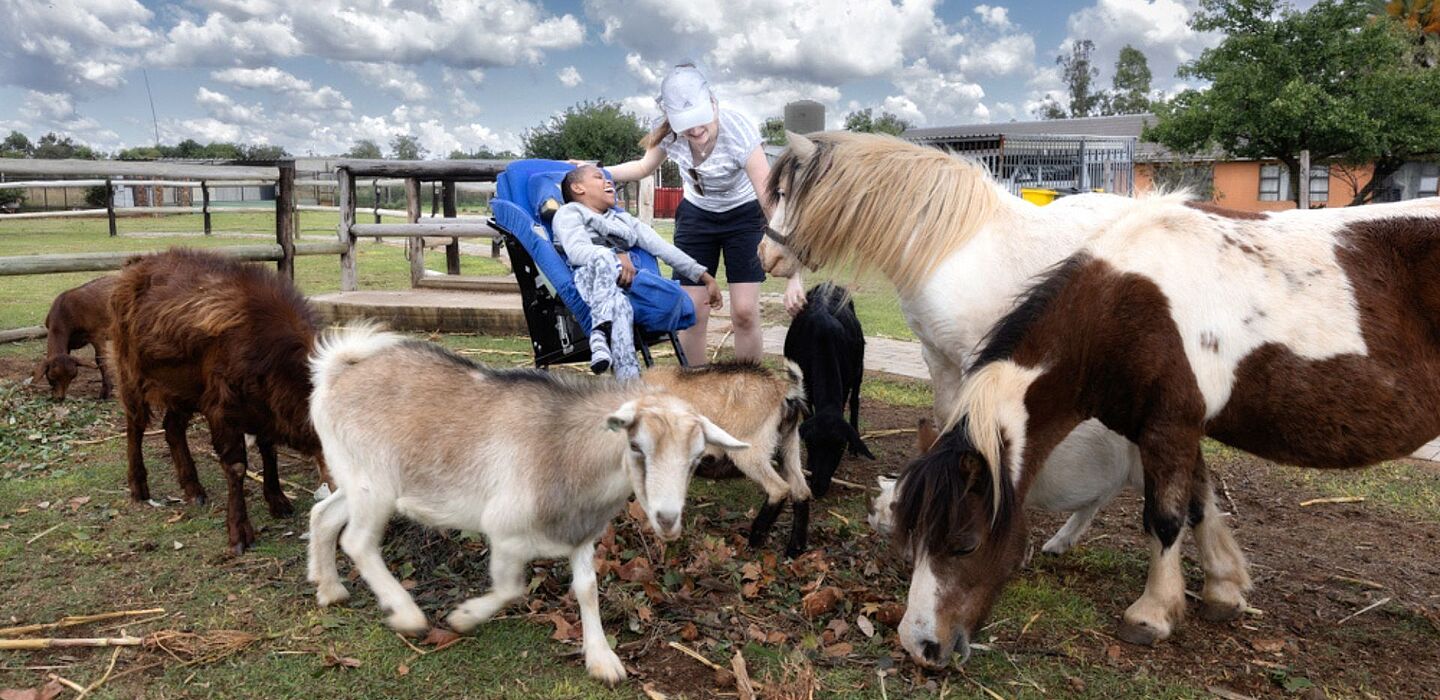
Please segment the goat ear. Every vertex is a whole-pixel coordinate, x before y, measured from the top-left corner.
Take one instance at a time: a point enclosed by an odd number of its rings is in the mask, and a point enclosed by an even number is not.
[[[636,402],[632,400],[624,404],[618,409],[607,417],[607,429],[614,431],[627,430],[634,425],[637,419],[637,407]]]
[[[876,477],[877,479],[877,483],[882,492],[889,490],[893,490],[898,479],[881,475]]]
[[[938,438],[933,421],[928,418],[920,418],[917,423],[917,445],[918,453],[922,455],[929,452]]]
[[[31,383],[37,384],[44,380],[49,360],[48,359],[42,359],[36,366],[33,377],[33,382]]]
[[[85,367],[94,369],[98,369],[98,366],[95,361],[91,360],[84,360],[77,358],[76,363],[77,365]]]
[[[816,150],[816,146],[814,142],[806,136],[792,132],[786,131],[787,142],[790,149],[797,157],[807,160],[813,156]]]
[[[698,416],[706,442],[729,451],[748,449],[749,444],[738,440],[722,429],[704,416]]]

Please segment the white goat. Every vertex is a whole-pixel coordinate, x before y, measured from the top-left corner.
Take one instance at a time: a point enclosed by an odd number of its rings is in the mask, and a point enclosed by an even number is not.
[[[1027,495],[1025,506],[1050,511],[1072,513],[1068,520],[1042,548],[1045,553],[1061,554],[1072,548],[1089,528],[1096,513],[1127,486],[1143,492],[1143,474],[1138,447],[1127,440],[1115,440],[1095,419],[1085,421],[1094,424],[1072,431],[1050,455]],[[893,502],[896,479],[888,477],[878,477],[881,492],[873,501],[868,521],[877,532],[888,535],[893,527]],[[922,424],[921,453],[926,452],[935,438],[925,439]]]
[[[737,438],[750,444],[749,448],[724,455],[748,478],[761,486],[767,498],[752,523],[749,541],[750,547],[759,547],[764,541],[787,500],[791,503],[793,516],[790,537],[785,551],[787,556],[797,557],[806,550],[811,492],[803,472],[798,431],[806,409],[803,377],[798,366],[787,360],[785,373],[773,372],[756,363],[724,362],[693,368],[666,366],[652,368],[642,375],[646,383],[666,390],[690,403],[696,410]]]
[[[345,600],[349,594],[337,575],[336,538],[375,595],[388,624],[399,632],[419,634],[429,626],[425,615],[387,569],[379,550],[387,522],[395,512],[432,527],[479,531],[489,538],[492,591],[464,602],[449,615],[446,622],[457,631],[467,632],[525,593],[525,568],[533,558],[568,557],[572,568],[572,584],[581,615],[586,666],[592,676],[613,684],[626,677],[624,666],[608,645],[600,620],[594,563],[594,543],[633,492],[655,531],[668,540],[678,537],[686,492],[693,467],[708,445],[736,451],[747,447],[675,397],[642,384],[562,377],[532,370],[498,370],[484,367],[439,346],[362,326],[345,329],[323,341],[311,360],[314,379],[311,413],[337,491],[312,507],[309,552],[309,580],[318,585],[317,601],[323,606]]]

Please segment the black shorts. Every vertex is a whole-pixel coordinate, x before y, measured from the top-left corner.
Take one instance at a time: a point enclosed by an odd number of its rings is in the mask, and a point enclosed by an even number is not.
[[[711,275],[718,277],[721,253],[723,249],[726,278],[729,283],[759,283],[767,279],[757,253],[767,223],[760,205],[755,199],[723,212],[710,212],[682,199],[676,211],[674,245],[708,269]],[[677,274],[673,278],[688,286],[695,286],[700,283],[683,279]]]

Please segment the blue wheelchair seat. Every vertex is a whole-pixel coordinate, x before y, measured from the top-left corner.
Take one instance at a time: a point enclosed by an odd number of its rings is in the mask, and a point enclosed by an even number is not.
[[[502,233],[520,286],[537,366],[589,360],[588,335],[592,327],[590,311],[573,282],[572,270],[555,244],[548,217],[560,204],[560,181],[574,166],[562,161],[531,159],[513,161],[497,178],[496,197],[491,200],[492,226]],[[649,364],[648,345],[670,340],[683,364],[685,360],[674,332],[692,326],[696,320],[693,302],[677,283],[661,276],[658,261],[648,252],[638,248],[629,251],[638,274],[626,292],[635,311],[636,339]]]

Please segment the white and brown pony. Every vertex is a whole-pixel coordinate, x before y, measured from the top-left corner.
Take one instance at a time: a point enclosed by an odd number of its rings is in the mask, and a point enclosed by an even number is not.
[[[789,147],[772,166],[770,191],[776,194],[769,230],[758,251],[770,273],[788,277],[802,265],[879,270],[896,286],[906,321],[921,343],[934,388],[937,422],[943,422],[956,402],[963,375],[985,333],[1013,304],[1034,277],[1078,249],[1088,236],[1109,225],[1144,200],[1096,193],[1065,197],[1043,208],[1006,192],[979,164],[944,152],[882,135],[830,132],[809,136],[789,134]],[[1056,496],[1035,501],[1074,511],[1070,520],[1045,547],[1047,552],[1061,553],[1074,544],[1099,509],[1125,486],[1129,465],[1098,465],[1095,469],[1081,456],[1102,453],[1128,455],[1134,447],[1093,420],[1077,429],[1074,443],[1088,448],[1057,452],[1056,462],[1074,462],[1048,471],[1054,476],[1039,492]],[[1074,499],[1077,479],[1086,479],[1087,498]]]
[[[911,547],[916,563],[900,633],[903,646],[923,665],[944,666],[955,649],[968,654],[968,643],[1023,556],[1026,532],[1023,503],[1048,455],[1074,427],[1094,417],[1138,446],[1144,471],[1144,526],[1151,539],[1151,566],[1144,593],[1125,613],[1119,636],[1134,643],[1151,643],[1168,637],[1186,609],[1179,545],[1187,528],[1193,530],[1205,576],[1203,607],[1217,618],[1240,613],[1249,583],[1243,556],[1217,520],[1199,443],[1205,435],[1267,459],[1312,468],[1357,468],[1410,454],[1440,430],[1440,199],[1344,209],[1237,216],[1161,200],[1145,201],[1046,274],[989,333],[961,389],[942,444],[903,473],[895,508],[897,534]]]

